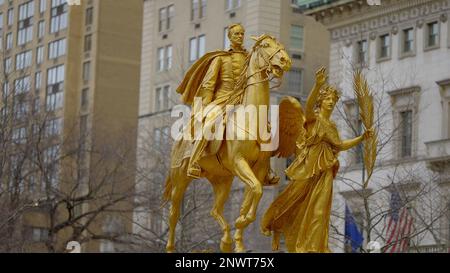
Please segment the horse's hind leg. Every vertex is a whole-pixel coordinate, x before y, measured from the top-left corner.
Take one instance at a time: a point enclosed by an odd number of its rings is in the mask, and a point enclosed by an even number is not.
[[[214,218],[219,224],[224,234],[221,240],[220,248],[222,252],[232,252],[232,247],[233,241],[230,232],[230,227],[223,215],[224,205],[228,199],[233,179],[233,177],[222,177],[214,176],[212,177],[208,177],[208,179],[212,185],[215,197],[213,209],[211,210],[211,214]]]
[[[172,178],[175,177],[176,180],[174,181],[171,196],[171,204],[169,218],[169,236],[168,241],[166,247],[166,252],[170,253],[175,251],[175,241],[176,227],[180,213],[180,206],[186,189],[192,179],[184,175],[180,175],[176,176],[171,176]]]

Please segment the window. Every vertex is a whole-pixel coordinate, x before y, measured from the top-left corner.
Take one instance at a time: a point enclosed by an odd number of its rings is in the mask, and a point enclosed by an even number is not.
[[[3,28],[3,13],[0,13],[0,30],[4,29]]]
[[[8,26],[12,26],[14,21],[14,12],[13,8],[9,8],[11,9],[8,9],[7,18],[7,24]]]
[[[88,81],[90,80],[91,68],[91,63],[90,61],[83,63],[83,79],[84,81]]]
[[[67,18],[68,6],[66,0],[52,0],[51,9],[50,31],[50,33],[54,33],[64,29],[67,27]]]
[[[66,38],[62,39],[49,43],[49,59],[53,59],[57,58],[66,54]]]
[[[12,59],[9,57],[5,59],[4,68],[4,69],[7,74],[12,72]]]
[[[41,64],[43,62],[44,58],[44,48],[45,47],[41,46],[37,48],[36,53],[36,62],[37,64]]]
[[[302,69],[298,68],[293,68],[287,73],[287,77],[288,81],[287,80],[288,86],[287,85],[288,90],[286,91],[294,93],[299,94],[301,93],[303,89],[302,86]]]
[[[34,1],[31,1],[26,3],[19,6],[19,15],[18,34],[18,38],[17,42],[19,46],[31,41],[33,36],[33,22],[32,18],[34,14]]]
[[[200,11],[199,2],[201,0],[191,0],[191,20],[197,19],[199,16],[199,9]]]
[[[400,112],[400,118],[401,146],[401,156],[403,157],[407,157],[411,156],[412,152],[412,113],[411,109],[406,111]]]
[[[159,72],[164,70],[164,48],[158,48],[158,66],[157,64],[158,70]]]
[[[200,19],[204,17],[206,13],[206,4],[207,6],[206,0],[191,0],[191,20]]]
[[[7,50],[12,49],[13,43],[13,38],[12,33],[8,33],[6,36],[6,48]]]
[[[30,91],[31,87],[31,77],[29,76],[25,76],[15,80],[14,90],[16,94],[21,94]]]
[[[390,55],[390,35],[388,34],[386,34],[379,37],[379,57],[380,59],[384,58],[388,58]]]
[[[90,89],[86,88],[82,90],[81,99],[81,105],[82,107],[86,107],[88,106],[89,98],[89,90]]]
[[[61,65],[48,69],[47,74],[47,92],[46,105],[47,111],[55,111],[63,106],[63,87],[64,83],[65,69],[64,65]]]
[[[410,53],[414,51],[414,30],[413,28],[409,28],[404,30],[403,31],[403,48],[402,52],[405,53]]]
[[[52,119],[47,122],[45,128],[45,136],[48,137],[58,136],[61,134],[62,126],[62,119],[60,118],[55,118],[57,119]]]
[[[48,240],[48,230],[43,228],[32,228],[32,241],[37,242],[44,242]]]
[[[166,29],[169,30],[171,27],[171,23],[173,19],[174,15],[174,6],[172,5],[171,4],[168,8],[168,13],[166,25]]]
[[[157,70],[159,72],[166,70],[169,70],[172,66],[172,56],[173,54],[172,45],[169,45],[165,47],[158,48],[157,53],[158,57]]]
[[[86,10],[85,25],[87,26],[92,25],[93,21],[93,8],[91,7],[87,9]]]
[[[59,165],[58,163],[60,154],[60,149],[59,145],[54,145],[44,151],[44,162],[47,166],[45,169],[45,176],[46,180],[50,182],[51,186],[51,190],[52,188],[54,190],[58,188],[59,170]]]
[[[291,25],[290,45],[292,49],[298,49],[303,50],[304,48],[304,30],[303,26],[293,25]]]
[[[356,51],[357,49],[356,56],[356,60],[358,64],[364,65],[368,64],[368,45],[367,40],[360,40],[362,41],[358,41],[357,44]]]
[[[38,25],[38,38],[42,38],[45,34],[45,21],[43,20],[39,22]]]
[[[153,137],[155,144],[156,147],[166,147],[169,143],[170,131],[170,127],[166,127],[168,126],[160,128],[155,128],[154,130]]]
[[[171,69],[172,65],[172,46],[170,45],[166,47],[166,68],[167,70]]]
[[[189,61],[192,62],[193,62],[205,54],[205,44],[206,42],[205,35],[200,35],[200,36],[192,38],[189,41]]]
[[[40,71],[35,73],[35,90],[37,91],[41,89],[42,83],[42,74]]]
[[[166,21],[167,13],[167,9],[166,7],[159,9],[159,26],[158,28],[159,32],[163,31],[164,27],[164,22]]]
[[[23,118],[27,115],[28,111],[28,103],[26,100],[18,98],[15,98],[14,103],[13,109],[14,117],[15,119],[19,120]]]
[[[85,143],[85,138],[87,133],[88,123],[88,115],[82,115],[80,118],[80,134],[83,139],[83,146]]]
[[[16,55],[16,70],[21,70],[30,67],[32,63],[32,52],[33,51],[29,50],[28,51],[20,53]]]
[[[12,136],[13,143],[18,144],[22,144],[26,143],[26,128],[24,127],[20,127],[22,128],[17,128],[13,129]]]
[[[87,52],[91,50],[92,46],[92,35],[87,35],[85,36],[84,45],[84,51]]]
[[[230,48],[231,44],[229,39],[228,36],[228,27],[225,27],[224,30],[224,49],[226,49]]]
[[[33,113],[39,113],[40,111],[40,97],[35,97],[33,105]],[[36,125],[35,123],[34,125]]]
[[[39,7],[39,11],[40,13],[44,13],[46,10],[46,4],[47,0],[40,0]]]
[[[241,3],[241,0],[226,0],[226,10],[228,11],[234,9],[239,8]]]
[[[438,22],[427,23],[427,34],[428,32],[427,39],[427,47],[433,47],[438,46],[439,40],[439,27]]]
[[[159,32],[163,31],[164,30],[168,30],[171,28],[171,24],[173,19],[175,10],[173,5],[171,5],[166,7],[160,8],[159,13],[159,24],[158,28]]]
[[[162,146],[166,148],[169,143],[170,131],[170,127],[167,126],[162,128]]]
[[[2,92],[3,98],[5,98],[9,96],[10,89],[10,85],[9,82],[5,81],[3,85],[3,94]],[[2,110],[6,110],[8,108],[4,107],[3,108]]]
[[[155,98],[156,106],[156,111],[161,111],[169,109],[169,104],[170,86],[168,85],[164,85],[166,86],[156,88],[156,100]]]

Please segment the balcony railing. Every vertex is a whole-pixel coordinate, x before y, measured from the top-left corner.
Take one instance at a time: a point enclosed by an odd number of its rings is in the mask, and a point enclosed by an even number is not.
[[[432,169],[437,169],[437,170],[442,167],[448,163],[450,163],[450,139],[443,139],[445,140],[441,140],[433,141],[425,143],[425,144],[427,148],[427,154],[429,165]]]
[[[426,246],[421,246],[411,247],[408,252],[411,253],[449,253],[449,248],[445,245],[424,245]]]

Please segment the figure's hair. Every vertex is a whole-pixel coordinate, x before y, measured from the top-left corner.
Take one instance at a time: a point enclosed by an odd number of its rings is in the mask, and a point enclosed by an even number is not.
[[[230,38],[231,32],[232,29],[239,26],[243,29],[244,29],[243,25],[239,23],[234,23],[236,24],[232,24],[228,26],[228,31],[227,35],[229,39]]]
[[[332,95],[336,103],[340,99],[341,95],[341,92],[337,90],[334,86],[328,85],[327,85],[321,89],[318,97],[316,106],[318,109],[321,105],[323,101],[327,97],[330,95]]]

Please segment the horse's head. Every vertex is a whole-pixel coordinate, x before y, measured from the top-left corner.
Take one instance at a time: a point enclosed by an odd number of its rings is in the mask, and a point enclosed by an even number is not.
[[[283,76],[284,71],[289,71],[291,67],[292,62],[290,58],[283,45],[278,42],[275,38],[266,34],[264,34],[259,37],[252,37],[256,42],[253,48],[253,52],[258,52],[260,56],[263,60],[266,67],[268,73],[272,73],[275,77],[280,78]]]

